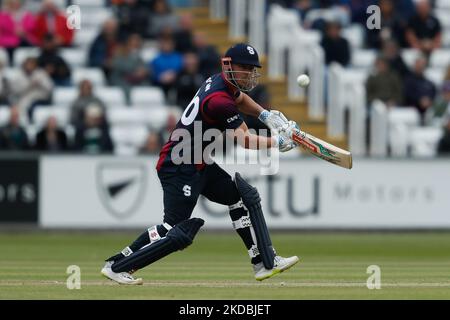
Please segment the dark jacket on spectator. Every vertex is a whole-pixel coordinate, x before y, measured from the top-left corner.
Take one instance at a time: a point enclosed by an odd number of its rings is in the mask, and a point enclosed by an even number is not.
[[[325,52],[325,58],[327,66],[330,62],[335,62],[340,63],[343,67],[349,64],[351,56],[350,55],[350,48],[349,44],[347,40],[341,37],[338,39],[333,39],[326,37],[324,37],[321,42],[321,46],[322,46]]]
[[[56,130],[56,141],[52,142],[48,139],[47,131],[44,127],[37,135],[36,138],[36,142],[35,149],[41,151],[48,151],[52,152],[65,151],[68,149],[67,137],[64,131],[60,129]]]
[[[82,125],[77,128],[75,138],[75,150],[81,151],[87,153],[108,153],[113,151],[113,144],[109,132],[107,125],[103,125],[96,127],[89,127]]]
[[[27,134],[23,128],[19,126],[6,125],[6,126],[0,129],[0,149],[7,150],[25,150],[29,149],[29,143]]]
[[[429,97],[432,101],[435,97],[436,93],[436,89],[434,84],[423,76],[413,73],[407,77],[404,86],[405,101],[407,105],[416,106],[422,114],[425,110],[420,109],[420,99],[424,97]]]
[[[450,131],[447,130],[441,139],[438,144],[438,153],[439,155],[443,155],[450,156]]]

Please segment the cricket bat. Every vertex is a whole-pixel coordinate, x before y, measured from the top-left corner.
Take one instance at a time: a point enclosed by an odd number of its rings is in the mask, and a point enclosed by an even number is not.
[[[329,162],[347,169],[352,169],[352,154],[349,152],[324,141],[300,130],[293,130],[292,140],[294,141],[306,150],[315,156]]]

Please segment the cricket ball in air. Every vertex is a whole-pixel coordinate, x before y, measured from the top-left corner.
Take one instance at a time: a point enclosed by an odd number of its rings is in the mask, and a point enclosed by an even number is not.
[[[308,75],[304,74],[297,76],[297,82],[300,87],[305,87],[309,85],[310,81],[310,79]]]

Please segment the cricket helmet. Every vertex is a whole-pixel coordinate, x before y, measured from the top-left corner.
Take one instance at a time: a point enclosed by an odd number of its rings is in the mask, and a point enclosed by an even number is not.
[[[229,48],[222,59],[222,70],[227,81],[240,90],[247,92],[252,90],[258,83],[258,79],[260,75],[257,71],[257,68],[261,68],[258,54],[255,48],[245,43],[239,43]],[[237,65],[254,67],[249,71],[241,71],[233,70],[232,64]]]

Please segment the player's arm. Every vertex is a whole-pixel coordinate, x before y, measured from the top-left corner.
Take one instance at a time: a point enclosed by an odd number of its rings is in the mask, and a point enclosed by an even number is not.
[[[265,109],[256,102],[249,96],[243,92],[237,92],[235,100],[236,104],[239,111],[245,114],[258,118],[262,122],[270,129],[279,131],[282,127],[287,125],[289,121],[280,111],[274,110],[269,111]]]
[[[240,126],[233,130],[227,130],[227,135],[237,140],[238,144],[246,149],[258,150],[261,149],[278,148],[281,152],[285,152],[295,148],[296,144],[289,139],[282,135],[273,135],[270,137],[261,136],[254,134],[249,131],[248,127],[245,122],[242,122]]]

